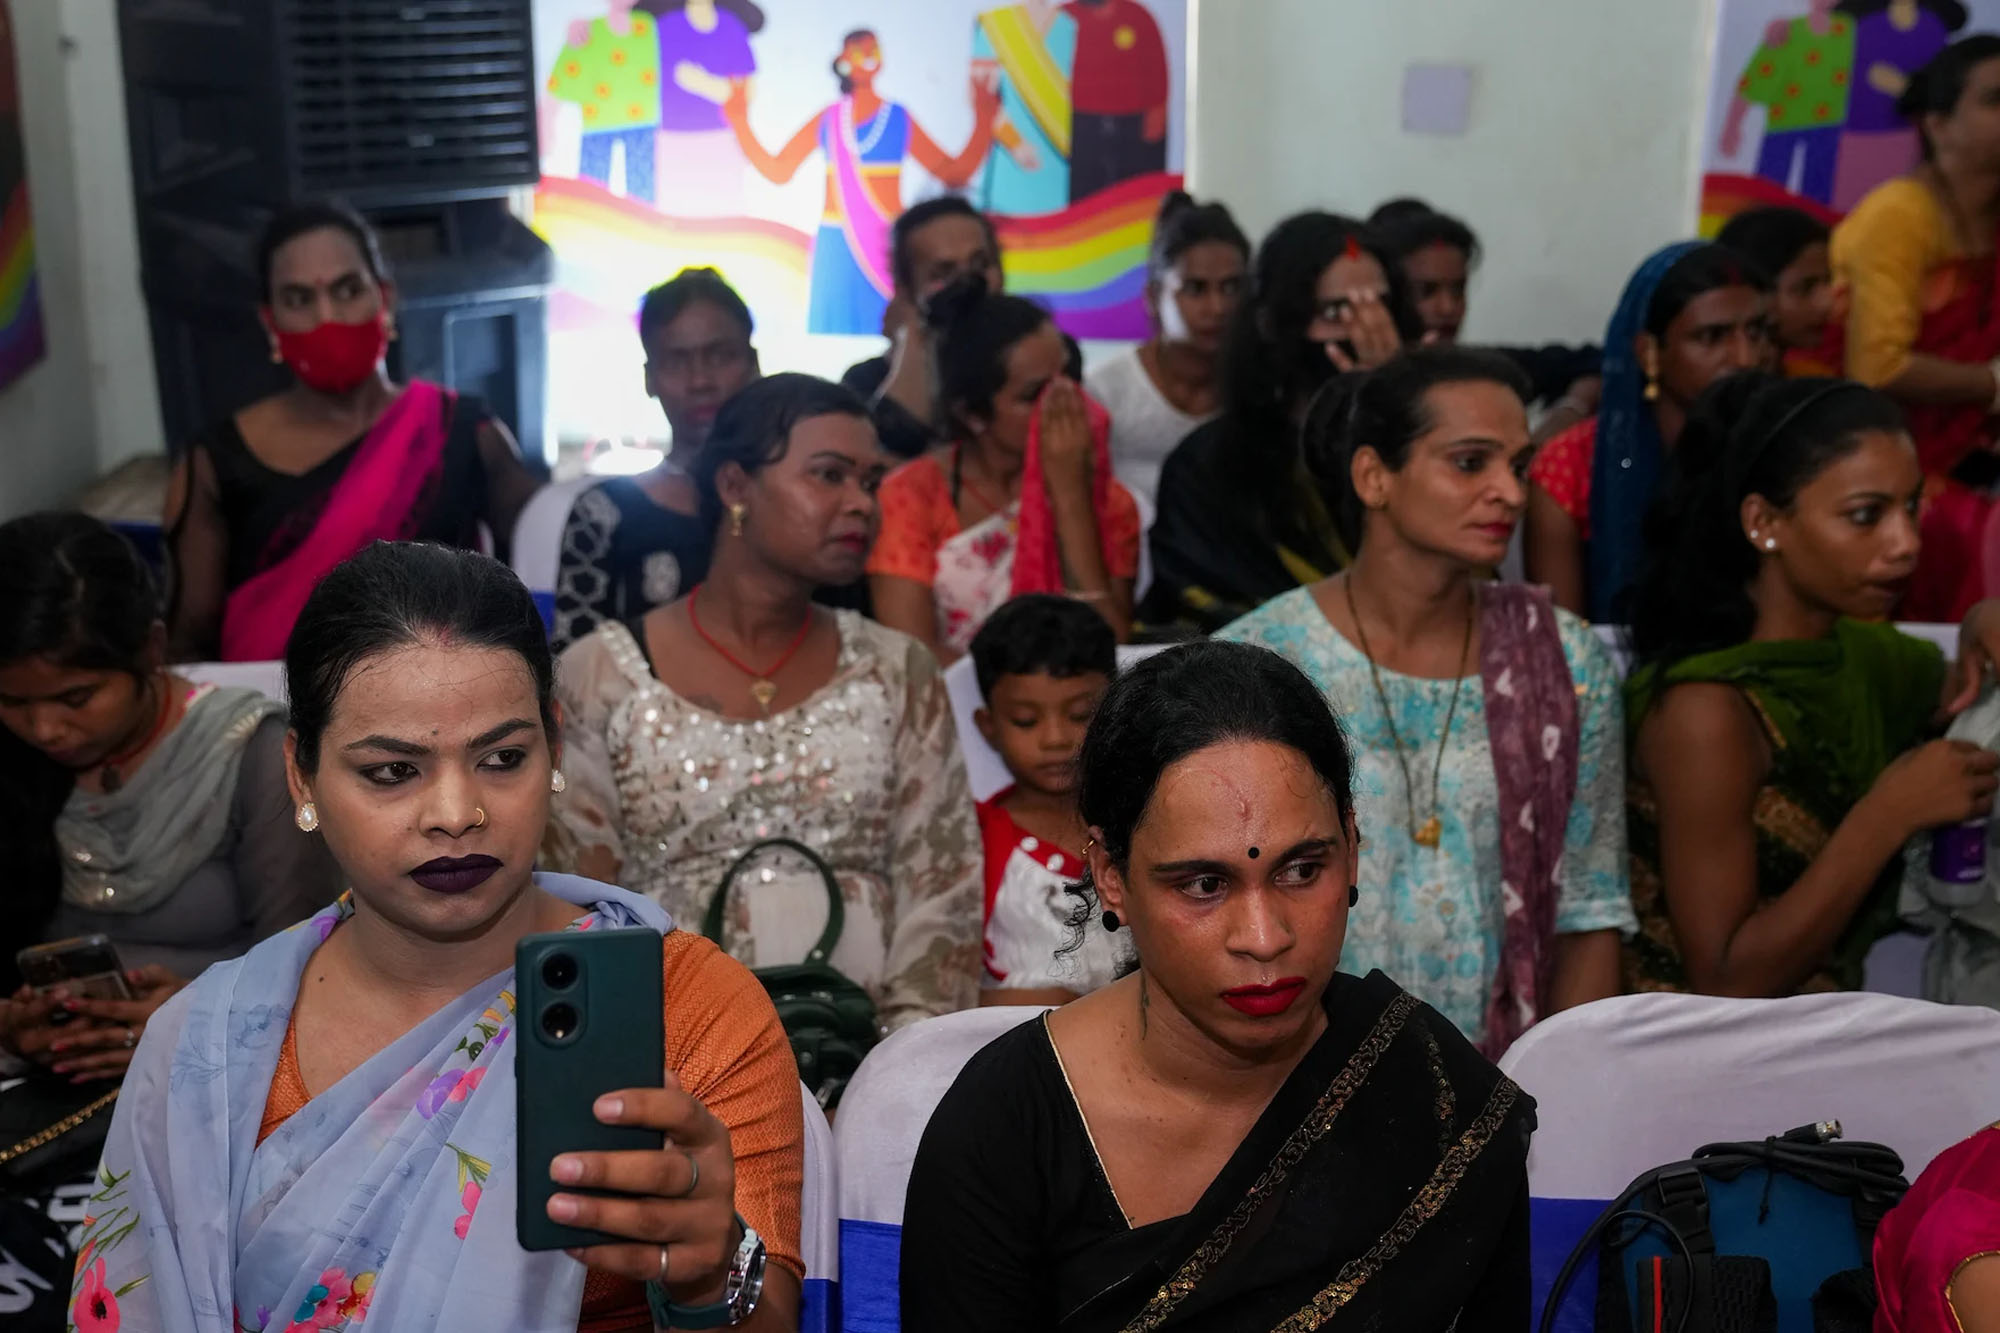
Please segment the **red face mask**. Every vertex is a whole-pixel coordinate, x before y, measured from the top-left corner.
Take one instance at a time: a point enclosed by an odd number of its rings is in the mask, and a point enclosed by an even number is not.
[[[386,312],[379,312],[371,319],[359,324],[344,324],[328,321],[302,333],[274,331],[280,356],[302,382],[319,393],[344,394],[358,387],[374,372],[386,353],[388,342]]]

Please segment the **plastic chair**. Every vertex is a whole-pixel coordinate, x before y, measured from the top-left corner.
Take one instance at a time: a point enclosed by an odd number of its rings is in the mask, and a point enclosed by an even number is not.
[[[974,714],[983,705],[972,660],[966,655],[944,670],[972,795],[976,801],[983,801],[1010,785],[1012,779],[998,753],[984,741],[974,722]],[[1121,670],[1172,645],[1128,645],[1118,648],[1117,657]]]
[[[1042,1009],[988,1006],[915,1023],[892,1036],[868,1055],[845,1090],[835,1125],[836,1173],[840,1191],[841,1327],[845,1333],[895,1333],[900,1324],[898,1276],[901,1226],[909,1176],[918,1144],[936,1106],[972,1056],[997,1037],[1023,1023],[1039,1020]]]

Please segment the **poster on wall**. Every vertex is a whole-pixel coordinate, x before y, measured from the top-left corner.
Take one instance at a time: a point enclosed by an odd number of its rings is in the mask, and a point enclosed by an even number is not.
[[[0,0],[0,390],[13,382],[44,357],[46,346],[36,269],[34,239],[29,204],[16,59],[7,0]]]
[[[558,287],[551,306],[551,362],[558,429],[567,435],[657,432],[658,414],[643,403],[634,319],[645,290],[687,266],[715,266],[749,301],[765,367],[831,374],[878,349],[894,292],[888,244],[895,219],[910,205],[946,192],[961,194],[996,219],[1010,290],[1043,302],[1078,339],[1140,339],[1149,332],[1142,291],[1153,218],[1162,195],[1179,185],[1185,138],[1186,0],[535,0],[544,179],[536,194],[533,223],[557,254]]]
[[[1917,133],[1896,114],[1896,104],[1912,75],[1959,35],[1974,31],[2000,31],[2000,0],[1722,0],[1704,150],[1702,232],[1710,235],[1735,213],[1771,203],[1798,207],[1832,223],[1876,186],[1911,169],[1921,157]]]

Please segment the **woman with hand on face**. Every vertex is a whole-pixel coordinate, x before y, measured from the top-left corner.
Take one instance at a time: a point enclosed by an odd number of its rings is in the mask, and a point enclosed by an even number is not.
[[[721,412],[696,472],[705,518],[717,535],[707,580],[677,601],[629,622],[612,622],[564,653],[562,693],[570,791],[560,810],[555,860],[646,893],[686,920],[700,920],[740,857],[768,838],[794,838],[819,856],[838,884],[846,922],[829,963],[871,993],[884,1029],[974,1005],[980,972],[981,843],[945,683],[930,652],[909,637],[852,613],[815,607],[813,590],[858,578],[876,527],[876,490],[887,465],[861,401],[842,387],[799,374],[771,376],[744,390]],[[826,920],[826,885],[817,867],[794,851],[773,848],[735,880],[720,931],[735,956],[754,967],[796,963],[812,948]]]
[[[733,1316],[749,1329],[796,1328],[800,1283],[801,1106],[795,1067],[774,1010],[753,977],[642,898],[605,884],[533,872],[554,794],[562,791],[551,659],[533,598],[503,566],[483,556],[428,545],[375,544],[328,575],[309,599],[288,645],[288,777],[298,825],[324,840],[351,889],[328,910],[208,973],[154,1017],[124,1085],[90,1212],[72,1306],[81,1327],[205,1329],[233,1310],[233,1325],[536,1330],[714,1327]],[[557,1182],[631,1197],[559,1192],[547,1202],[550,1218],[622,1238],[575,1254],[522,1252],[514,1220],[517,1120],[513,1049],[515,945],[531,932],[642,926],[662,932],[665,1084],[611,1092],[595,1104],[601,1121],[665,1132],[661,1151],[567,1154],[550,1165]],[[770,1263],[753,1311],[721,1304],[734,1275],[749,1276],[768,1246]]]
[[[1380,366],[1423,337],[1402,269],[1361,222],[1314,211],[1281,222],[1258,249],[1250,289],[1234,314],[1222,356],[1223,415],[1194,431],[1168,456],[1160,475],[1157,516],[1150,534],[1154,580],[1138,616],[1148,631],[1210,633],[1285,591],[1320,579],[1344,566],[1351,556],[1304,468],[1298,431],[1309,401],[1336,375]]]
[[[1524,544],[1528,580],[1549,586],[1559,607],[1602,623],[1621,623],[1639,559],[1639,525],[1695,399],[1714,381],[1739,371],[1770,368],[1774,362],[1768,278],[1743,258],[1719,246],[1689,242],[1667,247],[1649,258],[1629,281],[1605,336],[1604,388],[1596,416],[1551,438],[1534,456]]]
[[[914,205],[898,216],[891,230],[890,255],[893,292],[884,316],[883,332],[891,344],[883,354],[849,367],[840,381],[867,401],[883,448],[899,461],[918,457],[939,443],[935,411],[935,351],[927,314],[932,298],[968,275],[979,274],[990,293],[1004,291],[1005,282],[998,236],[991,219],[958,195],[943,195]]]
[[[1123,640],[1129,633],[1141,535],[1136,503],[1111,473],[1108,418],[1071,378],[1069,346],[1046,310],[1022,298],[990,294],[975,276],[934,297],[939,416],[954,442],[894,471],[881,488],[882,528],[867,564],[877,619],[922,641],[947,664],[963,656],[984,620],[1012,597],[1032,593],[1064,594],[1089,602]]]
[[[0,924],[0,1028],[0,1055],[26,1059],[76,1083],[120,1078],[151,1015],[190,978],[334,900],[338,871],[315,843],[295,828],[283,789],[284,706],[251,690],[194,686],[165,666],[165,632],[153,576],[126,540],[92,517],[54,513],[23,517],[0,527],[0,809],[0,862],[9,868],[8,908]],[[106,936],[127,968],[134,999],[122,1001],[18,990],[17,951],[31,945],[98,934]]]
[[[1274,654],[1239,644],[1199,643],[1167,651],[1122,674],[1095,714],[1081,754],[1080,807],[1092,835],[1081,909],[1132,935],[1137,972],[1004,1035],[971,1059],[930,1120],[909,1178],[901,1258],[902,1326],[914,1333],[1309,1327],[1326,1320],[1425,1333],[1526,1328],[1529,1300],[1527,1155],[1534,1103],[1479,1056],[1453,1026],[1382,975],[1340,973],[1352,906],[1376,891],[1363,875],[1343,729],[1311,682]]]
[[[1220,361],[1223,339],[1246,283],[1251,244],[1222,203],[1196,204],[1185,192],[1173,191],[1162,201],[1155,229],[1146,296],[1155,331],[1153,338],[1098,366],[1087,378],[1087,388],[1112,417],[1110,451],[1119,478],[1150,506],[1156,497],[1162,464],[1179,442],[1221,409]]]
[[[396,293],[373,231],[360,217],[341,207],[316,203],[289,209],[272,219],[258,244],[256,274],[265,294],[260,314],[274,361],[286,364],[295,378],[291,387],[242,410],[189,448],[178,461],[169,489],[165,523],[173,576],[170,640],[174,660],[266,661],[281,658],[292,625],[316,581],[374,539],[414,539],[475,549],[482,523],[503,546],[539,482],[523,463],[512,437],[481,403],[426,381],[394,384],[383,362],[395,328]]]
[[[1356,559],[1342,575],[1282,596],[1220,634],[1274,649],[1301,667],[1326,693],[1354,739],[1364,879],[1378,888],[1361,910],[1349,955],[1400,978],[1493,1058],[1542,1016],[1617,993],[1618,931],[1632,929],[1622,816],[1623,750],[1616,666],[1587,624],[1554,607],[1546,590],[1482,581],[1505,553],[1524,508],[1529,439],[1520,372],[1496,352],[1426,347],[1328,390],[1307,415],[1307,459],[1359,539]]]
[[[1979,603],[1964,621],[1959,669],[1949,672],[1937,649],[1886,624],[1918,566],[1921,471],[1900,410],[1889,398],[1848,380],[1772,380],[1755,374],[1723,381],[1703,398],[1677,452],[1667,490],[1646,521],[1647,565],[1636,590],[1631,641],[1639,664],[1625,686],[1632,753],[1629,815],[1634,895],[1642,928],[1625,955],[1630,987],[1753,997],[1860,986],[1867,950],[1894,925],[1903,846],[1914,833],[1983,816],[1992,806],[2000,757],[1964,743],[1930,739],[1942,718],[1972,703],[1984,670],[2000,653],[2000,603]]]

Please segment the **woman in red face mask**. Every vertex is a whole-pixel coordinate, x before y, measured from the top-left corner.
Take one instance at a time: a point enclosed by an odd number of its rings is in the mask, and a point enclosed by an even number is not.
[[[293,385],[222,422],[182,454],[169,489],[165,524],[174,571],[170,634],[176,659],[278,660],[305,597],[323,575],[373,540],[420,540],[476,548],[482,523],[503,541],[538,484],[506,428],[477,400],[421,380],[395,384],[383,363],[395,330],[396,294],[372,230],[357,215],[337,206],[314,204],[281,212],[266,229],[256,255],[265,296],[259,314],[273,360],[289,367]]]

